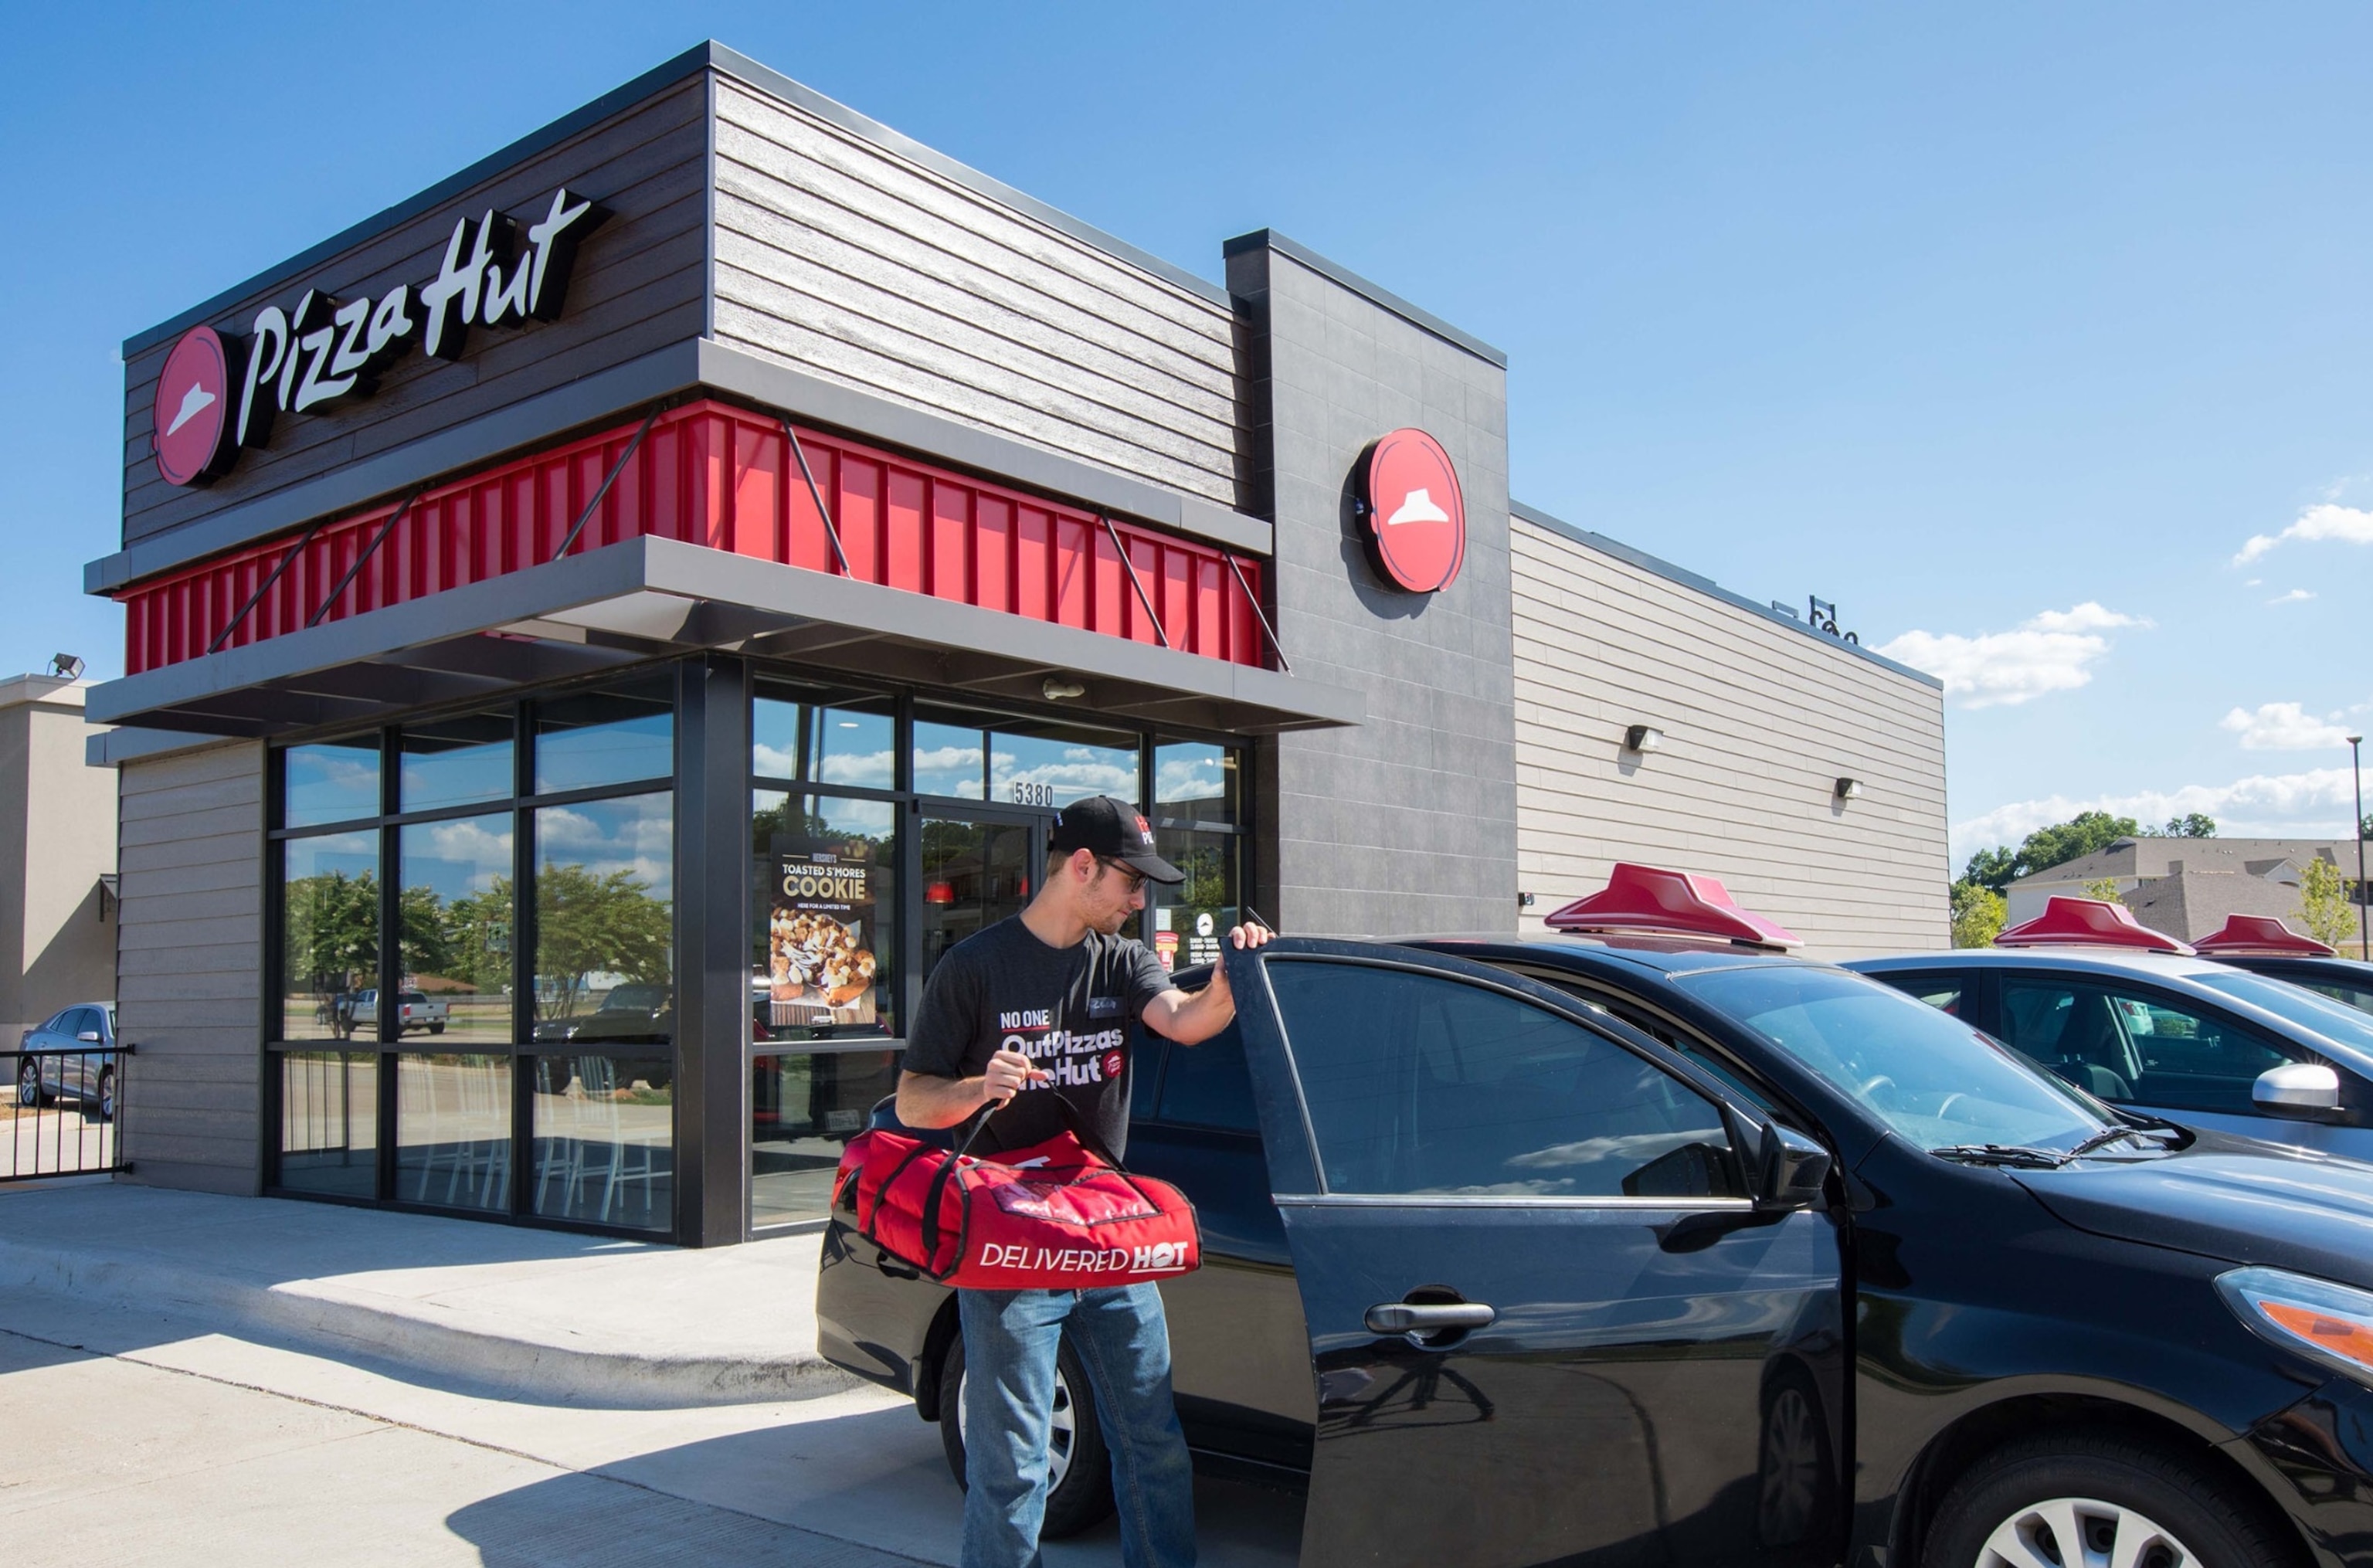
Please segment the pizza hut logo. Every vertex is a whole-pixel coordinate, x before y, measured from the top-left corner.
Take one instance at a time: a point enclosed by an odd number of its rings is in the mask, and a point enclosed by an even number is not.
[[[1410,592],[1432,593],[1446,588],[1455,578],[1463,562],[1466,535],[1462,490],[1451,461],[1440,443],[1423,430],[1404,427],[1382,438],[1371,448],[1363,465],[1364,518],[1370,552],[1381,572],[1393,583]]]
[[[201,325],[186,331],[170,350],[159,373],[153,404],[153,444],[158,473],[175,486],[201,485],[227,471],[238,451],[230,438],[230,386],[236,370],[234,348],[212,328]]]
[[[1147,818],[1141,814],[1137,814],[1134,820],[1143,846],[1151,847],[1154,843],[1154,837]]]
[[[1107,1081],[1117,1081],[1123,1073],[1125,1063],[1123,1053],[1117,1050],[1107,1053],[1105,1059],[1105,1072]]]
[[[449,362],[462,357],[471,327],[515,327],[560,316],[579,241],[609,216],[606,210],[561,188],[540,216],[523,223],[494,210],[454,221],[437,276],[416,285],[400,282],[379,296],[342,299],[309,287],[290,309],[269,303],[257,311],[244,338],[200,326],[184,334],[166,358],[154,405],[158,466],[162,476],[177,486],[201,483],[228,472],[242,449],[268,445],[277,415],[327,412],[345,400],[371,395],[380,371],[415,347]]]

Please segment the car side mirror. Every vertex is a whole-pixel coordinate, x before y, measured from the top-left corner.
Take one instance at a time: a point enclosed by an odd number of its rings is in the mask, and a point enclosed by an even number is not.
[[[1751,1166],[1750,1180],[1755,1209],[1764,1212],[1783,1212],[1815,1206],[1821,1201],[1824,1184],[1832,1164],[1829,1152],[1812,1138],[1772,1121],[1761,1127],[1761,1145]]]
[[[78,1042],[97,1045],[102,1043],[102,1036],[99,1032],[87,1030],[77,1033],[76,1037]]]
[[[2335,1069],[2321,1063],[2289,1063],[2268,1070],[2254,1080],[2251,1099],[2256,1106],[2277,1110],[2337,1110],[2340,1106],[2341,1081]]]

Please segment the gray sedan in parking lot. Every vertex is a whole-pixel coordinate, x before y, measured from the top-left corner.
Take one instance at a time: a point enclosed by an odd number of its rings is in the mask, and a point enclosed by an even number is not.
[[[18,1106],[31,1109],[60,1096],[78,1101],[87,1114],[110,1121],[114,1116],[117,1076],[113,1053],[117,1046],[114,1004],[90,1001],[65,1008],[23,1035],[15,1069]]]

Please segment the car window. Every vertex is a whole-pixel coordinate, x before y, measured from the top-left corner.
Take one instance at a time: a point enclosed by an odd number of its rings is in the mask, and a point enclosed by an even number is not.
[[[85,1033],[104,1035],[96,1009],[85,1007],[74,1010],[70,1022],[69,1032],[77,1036]]]
[[[2292,982],[2316,993],[2360,1011],[2373,1013],[2373,989],[2338,981],[2320,979],[2294,978]]]
[[[2004,1049],[1972,1027],[1887,986],[1857,975],[1810,965],[1757,965],[1697,972],[1678,978],[1695,996],[1751,1029],[1909,1140],[1924,1148],[1990,1142],[2063,1150],[2113,1125],[2099,1107]]]
[[[2196,977],[2199,984],[2274,1013],[2329,1039],[2373,1054],[2373,1020],[2356,1008],[2318,993],[2300,984],[2261,974],[2239,971],[2227,971]]]
[[[1171,1045],[1160,1094],[1158,1119],[1168,1123],[1244,1131],[1258,1131],[1250,1078],[1240,1032],[1233,1025],[1193,1047]]]
[[[1968,989],[1960,981],[1940,976],[1924,974],[1886,974],[1877,977],[1914,999],[1953,1017],[1964,1017]]]
[[[2127,988],[2080,984],[2050,977],[2006,977],[2003,986],[2003,1029],[2006,1044],[2107,1102],[2248,1116],[2260,1113],[2250,1096],[2258,1074],[2295,1059],[2261,1036],[2164,993]]]
[[[1612,1013],[1615,1017],[1685,1058],[1735,1093],[1742,1103],[1770,1115],[1775,1110],[1771,1094],[1747,1079],[1736,1065],[1717,1053],[1701,1039],[1619,994],[1587,986],[1561,974],[1526,968],[1516,971]]]
[[[399,993],[399,1001],[411,1004],[424,1004],[428,1000],[425,993],[415,990],[408,990]]]
[[[1280,958],[1268,965],[1329,1191],[1345,1193],[1688,1198],[1745,1194],[1719,1112],[1708,1099],[1613,1040],[1521,998],[1444,976],[1373,965]],[[1172,1071],[1189,1055],[1174,1053]]]

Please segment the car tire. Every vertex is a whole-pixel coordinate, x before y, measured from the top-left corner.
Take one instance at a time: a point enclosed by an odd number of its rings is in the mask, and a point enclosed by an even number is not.
[[[2097,1562],[2122,1531],[2150,1531],[2167,1539],[2165,1549],[2144,1548],[2119,1557],[2150,1567],[2162,1560],[2204,1568],[2279,1568],[2299,1561],[2298,1543],[2267,1505],[2207,1468],[2149,1444],[2114,1433],[2031,1439],[2006,1445],[1983,1457],[1955,1483],[1940,1507],[1921,1560],[1924,1568],[1978,1568],[2008,1561]],[[1996,1550],[1997,1541],[2026,1543],[2016,1556]]]
[[[1109,1454],[1103,1439],[1082,1363],[1066,1337],[1058,1349],[1056,1428],[1049,1464],[1053,1468],[1040,1534],[1043,1539],[1069,1539],[1099,1524],[1114,1511]],[[963,1339],[959,1333],[948,1347],[940,1385],[940,1425],[946,1459],[961,1489],[966,1482],[963,1411],[964,1365]]]
[[[446,1024],[441,1022],[432,1022],[427,1025],[430,1035],[440,1035],[445,1032]]]
[[[47,1102],[50,1096],[41,1088],[39,1060],[31,1056],[20,1059],[17,1081],[18,1105],[23,1108],[37,1108]]]
[[[115,1115],[115,1070],[111,1067],[102,1069],[95,1094],[83,1103],[85,1117],[103,1122],[112,1122]]]
[[[1759,1445],[1758,1530],[1762,1545],[1768,1549],[1794,1548],[1821,1539],[1836,1505],[1830,1445],[1822,1405],[1814,1377],[1802,1365],[1792,1361],[1783,1363],[1769,1380],[1762,1397],[1761,1437]]]

